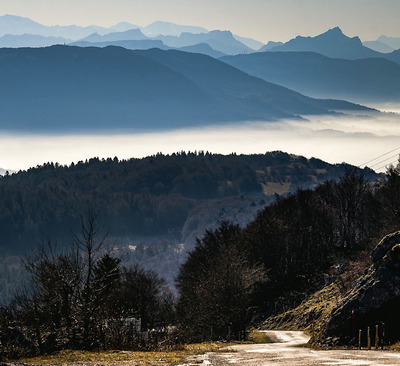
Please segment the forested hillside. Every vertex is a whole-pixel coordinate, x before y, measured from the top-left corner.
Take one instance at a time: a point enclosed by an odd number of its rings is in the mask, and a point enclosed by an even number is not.
[[[171,233],[180,241],[181,231],[189,215],[193,215],[201,202],[240,197],[244,200],[254,200],[249,195],[255,195],[260,198],[292,192],[300,187],[307,188],[329,179],[335,179],[344,172],[345,165],[331,165],[316,159],[308,159],[279,152],[268,153],[263,155],[232,155],[226,156],[207,153],[182,153],[167,156],[159,154],[148,158],[124,160],[95,158],[67,166],[50,163],[0,178],[0,196],[1,208],[0,225],[2,248],[12,248],[19,252],[35,247],[38,241],[48,238],[62,240],[73,230],[79,227],[79,217],[89,209],[100,210],[102,224],[110,228],[110,236],[155,236]],[[367,171],[371,180],[377,176],[371,171]]]
[[[99,213],[98,224],[108,232],[107,246],[113,246],[115,253],[128,264],[138,263],[161,274],[172,284],[179,265],[186,257],[187,251],[192,249],[197,237],[203,237],[205,229],[215,229],[223,219],[243,226],[250,222],[262,208],[276,200],[277,195],[283,196],[300,188],[310,188],[326,180],[336,179],[345,172],[346,165],[331,165],[317,159],[309,159],[280,152],[274,152],[257,155],[232,155],[226,156],[208,153],[182,153],[168,155],[158,155],[145,158],[120,161],[116,158],[103,160],[96,158],[66,166],[50,163],[0,178],[0,251],[2,255],[0,266],[0,281],[3,301],[9,298],[10,292],[21,277],[19,258],[14,256],[28,253],[49,240],[60,248],[71,243],[73,233],[80,232],[81,217],[86,217],[89,209]],[[374,181],[377,177],[376,173],[365,169],[366,176]]]

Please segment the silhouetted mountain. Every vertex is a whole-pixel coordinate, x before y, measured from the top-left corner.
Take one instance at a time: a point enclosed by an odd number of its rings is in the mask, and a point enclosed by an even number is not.
[[[246,73],[238,72],[239,70],[231,67],[227,68],[224,63],[204,55],[179,52],[173,50],[167,51],[154,49],[145,51],[134,51],[137,53],[153,60],[179,73],[219,100],[225,104],[232,112],[240,114],[243,107],[249,117],[257,113],[265,114],[267,110],[280,113],[307,114],[313,109],[316,113],[323,112],[319,109],[359,109],[368,110],[368,108],[341,101],[323,101],[309,98],[275,84],[267,83],[260,79],[251,77]],[[230,105],[234,101],[235,105]]]
[[[384,58],[385,58],[394,62],[395,62],[400,65],[400,50],[396,50],[391,53],[387,54],[384,54]]]
[[[161,40],[146,39],[142,40],[127,40],[115,41],[97,42],[93,42],[79,41],[71,43],[70,46],[87,47],[98,47],[102,48],[112,46],[122,47],[130,50],[158,48],[163,49],[169,49],[169,47],[165,46]]]
[[[173,23],[162,21],[157,21],[146,26],[142,28],[143,33],[149,36],[153,37],[161,35],[180,36],[182,32],[195,33],[206,33],[209,31],[202,27],[183,25],[178,25]]]
[[[87,47],[100,47],[102,48],[110,46],[122,47],[131,50],[147,50],[151,48],[159,48],[163,50],[171,49],[168,47],[161,41],[157,39],[142,39],[144,40],[132,41],[119,41],[97,42],[89,42],[79,41],[71,43],[70,46]]]
[[[219,58],[225,56],[225,54],[221,52],[217,51],[213,49],[207,44],[201,44],[190,46],[178,48],[174,48],[166,46],[161,40],[151,39],[145,39],[143,40],[132,40],[118,41],[96,42],[90,42],[80,41],[74,42],[70,44],[71,46],[88,47],[101,47],[114,46],[123,47],[127,49],[134,50],[147,50],[153,48],[158,48],[163,50],[174,49],[179,50],[185,52],[198,53],[210,56],[215,58]]]
[[[107,28],[95,26],[82,27],[74,25],[68,26],[45,26],[33,21],[30,19],[12,15],[0,16],[0,36],[7,34],[17,35],[28,34],[47,36],[58,37],[75,40],[85,37],[96,32],[100,34],[104,34],[108,32]]]
[[[324,33],[315,37],[305,37],[299,36],[287,42],[282,45],[271,48],[270,52],[292,51],[299,52],[305,51],[314,52],[333,58],[354,59],[376,57],[380,57],[381,54],[366,47],[364,47],[358,37],[350,38],[344,35],[339,27],[331,29]]]
[[[108,29],[114,32],[122,32],[127,31],[133,29],[140,29],[141,27],[137,25],[131,23],[125,22],[121,22],[117,24]]]
[[[0,38],[0,47],[9,47],[13,48],[22,47],[46,47],[54,45],[69,43],[71,41],[60,37],[48,37],[37,35],[26,34],[22,35],[5,35]]]
[[[251,38],[244,37],[234,34],[234,38],[248,47],[254,50],[259,50],[264,45],[262,42],[255,40]]]
[[[206,43],[215,50],[219,51],[225,54],[230,54],[228,55],[243,53],[250,53],[254,51],[242,43],[235,39],[231,32],[215,30],[207,33],[196,34],[188,33],[182,33],[179,37],[167,36],[160,36],[155,38],[160,39],[167,45],[171,47],[176,48],[184,47],[202,43]]]
[[[203,44],[197,44],[195,45],[178,48],[176,49],[185,52],[198,53],[202,54],[207,55],[214,58],[219,58],[225,56],[225,54],[219,51],[214,50],[214,49],[207,44],[205,43],[201,43]],[[159,47],[157,48],[162,48],[160,47]]]
[[[106,42],[121,41],[140,40],[149,39],[138,29],[131,29],[121,32],[114,32],[103,35],[99,35],[98,33],[94,33],[78,41],[79,42]]]
[[[0,37],[8,34],[19,35],[28,34],[47,35],[47,28],[39,23],[35,22],[28,18],[10,15],[6,15],[0,16]]]
[[[285,43],[281,42],[269,41],[268,43],[259,49],[259,52],[263,52],[268,51],[275,47],[281,46]]]
[[[165,129],[182,126],[252,120],[271,120],[309,114],[328,113],[328,109],[338,109],[339,102],[332,101],[328,106],[325,101],[309,98],[285,88],[250,76],[220,61],[205,55],[169,50],[130,51],[120,47],[88,48],[65,46],[54,46],[49,48],[31,49],[0,49],[0,78],[2,85],[0,92],[0,127],[4,129],[41,130],[118,128]],[[348,104],[348,109],[362,109],[362,107]]]
[[[386,59],[368,59],[352,60],[334,59],[310,52],[265,52],[246,55],[228,56],[221,58],[221,60],[251,75],[259,77],[265,80],[285,86],[310,96],[324,98],[335,98],[348,99],[359,102],[376,101],[398,101],[400,97],[400,65]]]
[[[363,44],[364,46],[369,48],[375,51],[382,53],[389,53],[394,51],[394,49],[386,44],[380,41],[367,41],[363,42]]]
[[[395,50],[396,50],[400,49],[400,37],[388,37],[384,35],[381,35],[377,40],[389,46]]]

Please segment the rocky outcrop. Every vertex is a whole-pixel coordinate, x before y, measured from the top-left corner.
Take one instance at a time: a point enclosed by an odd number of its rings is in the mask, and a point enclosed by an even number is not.
[[[333,309],[325,328],[325,334],[328,341],[341,344],[352,344],[356,336],[358,340],[358,332],[360,328],[364,336],[361,343],[366,344],[366,333],[367,327],[371,327],[371,338],[375,340],[375,326],[379,325],[381,339],[383,329],[386,342],[394,342],[400,340],[400,231],[384,237],[371,254],[373,264],[364,275],[358,281],[351,292]]]

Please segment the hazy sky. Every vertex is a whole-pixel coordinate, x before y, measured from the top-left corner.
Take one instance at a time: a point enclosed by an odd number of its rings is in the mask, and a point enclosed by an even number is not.
[[[382,35],[400,37],[400,0],[0,0],[0,15],[9,14],[18,15],[31,18],[43,24],[50,25],[60,24],[97,25],[110,26],[123,20],[142,26],[157,20],[170,21],[176,23],[202,26],[208,29],[228,29],[237,34],[254,38],[264,42],[270,40],[285,41],[297,35],[316,35],[339,25],[347,36],[359,36],[363,40],[373,40]]]

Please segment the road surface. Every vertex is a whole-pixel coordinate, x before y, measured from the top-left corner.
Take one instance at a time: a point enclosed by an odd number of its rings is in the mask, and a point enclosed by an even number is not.
[[[400,353],[384,351],[334,350],[314,350],[302,346],[308,341],[309,337],[302,332],[292,331],[266,331],[267,335],[276,342],[275,343],[263,344],[248,344],[231,346],[218,352],[203,355],[191,360],[187,365],[195,365],[223,366],[227,365],[231,366],[236,364],[246,366],[272,366],[276,365],[285,366],[305,366],[338,365],[365,366],[370,365],[379,366],[383,365],[400,366]]]

